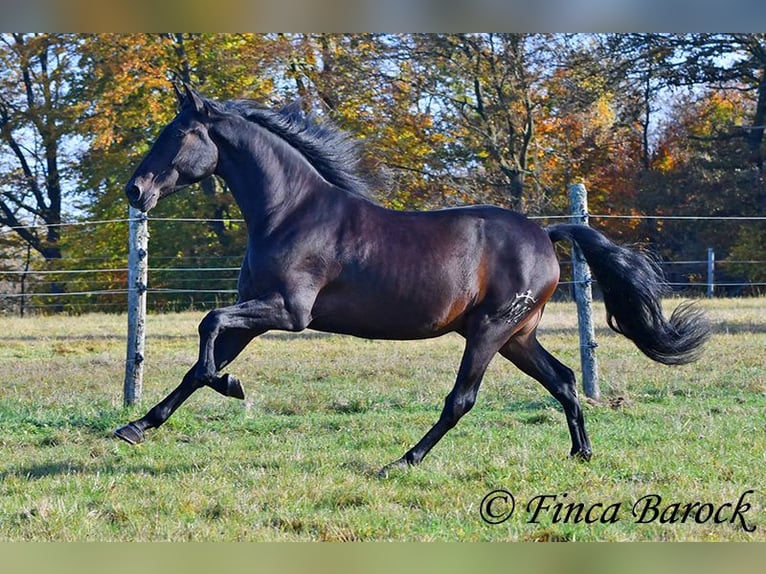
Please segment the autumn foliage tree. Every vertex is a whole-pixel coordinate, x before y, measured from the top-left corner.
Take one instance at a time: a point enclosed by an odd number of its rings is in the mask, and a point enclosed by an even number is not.
[[[83,105],[73,87],[77,82],[77,71],[72,67],[79,47],[75,38],[67,35],[13,33],[0,35],[0,225],[7,226],[47,261],[61,259],[60,225],[62,221],[67,183],[73,180],[78,146],[76,123]],[[39,223],[41,227],[26,227]]]
[[[359,139],[363,168],[373,180],[376,200],[395,209],[423,209],[488,202],[534,214],[564,215],[568,184],[584,181],[589,191],[591,213],[626,216],[759,214],[766,203],[763,167],[763,125],[766,121],[766,37],[762,34],[259,34],[132,33],[128,34],[5,34],[0,37],[0,223],[5,231],[0,246],[11,263],[28,247],[32,267],[56,260],[55,268],[84,267],[120,269],[125,258],[127,205],[122,186],[161,128],[176,112],[171,82],[187,82],[214,99],[251,98],[275,108],[297,100],[316,122],[332,121]],[[213,259],[228,267],[238,265],[245,237],[238,210],[222,181],[211,178],[162,202],[152,214],[152,266],[196,266]],[[665,257],[698,258],[707,245],[714,245],[722,258],[765,257],[763,232],[757,223],[726,227],[703,220],[694,224],[638,217],[595,220],[595,224],[620,240],[647,243]],[[100,275],[104,291],[125,285],[125,272]],[[67,280],[67,290],[89,290],[89,280]],[[153,286],[166,282],[161,271],[153,271]],[[185,305],[182,297],[166,297],[167,305]],[[179,224],[169,221],[180,216],[201,221]],[[219,287],[197,277],[196,287]],[[77,229],[57,225],[77,220]]]

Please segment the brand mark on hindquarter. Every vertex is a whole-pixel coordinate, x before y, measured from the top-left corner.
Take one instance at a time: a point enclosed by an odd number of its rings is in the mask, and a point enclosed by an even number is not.
[[[532,307],[537,301],[532,295],[531,289],[523,293],[517,293],[506,315],[505,323],[517,323],[530,311]]]

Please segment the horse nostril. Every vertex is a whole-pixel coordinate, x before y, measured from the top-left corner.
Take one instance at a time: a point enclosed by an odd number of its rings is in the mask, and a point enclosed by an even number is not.
[[[126,193],[128,200],[131,204],[135,204],[140,198],[142,194],[140,189],[135,183],[126,187]]]

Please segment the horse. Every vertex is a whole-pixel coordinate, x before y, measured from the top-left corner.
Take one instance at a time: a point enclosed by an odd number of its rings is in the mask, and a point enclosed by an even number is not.
[[[426,211],[400,211],[386,208],[371,198],[370,185],[358,168],[360,152],[351,136],[325,121],[320,124],[305,115],[297,104],[271,110],[250,100],[213,101],[185,85],[175,89],[179,106],[177,116],[165,126],[125,187],[130,205],[146,213],[162,198],[215,174],[224,180],[239,206],[247,226],[248,240],[238,280],[237,303],[209,311],[199,324],[199,357],[176,388],[140,418],[114,431],[117,437],[135,445],[144,441],[146,429],[159,428],[194,391],[206,386],[228,397],[244,399],[242,382],[228,373],[220,374],[254,338],[270,330],[297,332],[307,329],[372,339],[417,340],[457,332],[466,340],[457,376],[438,419],[422,438],[399,459],[383,467],[379,474],[419,464],[434,446],[474,406],[486,368],[497,353],[541,384],[562,406],[571,439],[570,456],[590,461],[592,451],[577,393],[574,373],[539,344],[536,333],[546,304],[559,283],[560,267],[553,243],[563,240],[580,247],[602,291],[609,327],[628,338],[650,359],[669,366],[696,360],[711,330],[703,313],[696,305],[681,303],[667,319],[660,304],[668,288],[654,259],[640,250],[616,244],[596,230],[577,224],[559,224],[544,228],[519,213],[488,204]]]

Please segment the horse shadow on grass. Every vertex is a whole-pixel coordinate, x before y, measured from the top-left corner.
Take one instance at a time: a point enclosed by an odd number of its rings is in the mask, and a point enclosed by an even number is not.
[[[52,477],[97,475],[110,475],[115,476],[128,474],[133,475],[159,476],[178,475],[195,471],[199,469],[197,466],[189,464],[156,466],[147,464],[132,464],[126,465],[109,463],[88,465],[61,460],[41,463],[0,471],[0,483],[10,478],[33,480],[38,480]]]
[[[766,333],[766,324],[762,323],[746,323],[727,321],[723,321],[721,322],[713,323],[713,332],[717,334],[733,335],[734,334],[762,334]]]

